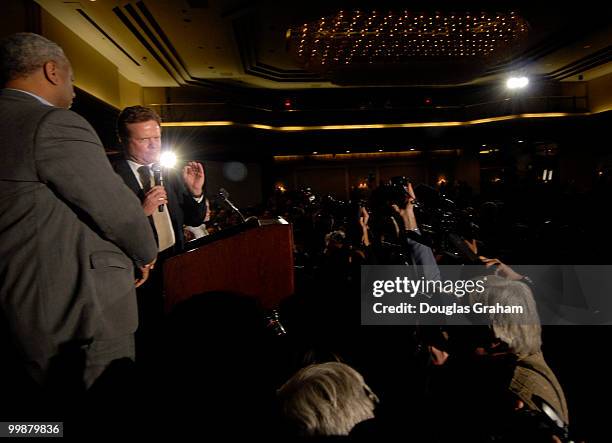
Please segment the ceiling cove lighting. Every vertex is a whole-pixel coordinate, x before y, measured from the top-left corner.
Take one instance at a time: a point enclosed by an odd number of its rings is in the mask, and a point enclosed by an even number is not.
[[[335,125],[293,126],[275,126],[252,123],[246,123],[226,121],[195,121],[173,122],[162,122],[161,127],[202,127],[233,126],[273,131],[290,132],[332,130],[350,130],[373,129],[409,128],[443,127],[464,126],[468,126],[512,120],[534,118],[559,118],[563,117],[592,115],[594,113],[527,113],[465,121],[429,122],[416,122],[377,124],[357,124]]]
[[[333,161],[350,160],[360,160],[382,158],[397,158],[401,157],[406,158],[414,158],[420,156],[421,152],[407,151],[398,151],[384,152],[380,150],[377,152],[349,153],[322,154],[312,155],[278,155],[274,156],[274,161],[279,162],[301,161],[307,158],[311,160]]]
[[[205,126],[233,126],[237,123],[230,121],[187,121],[185,122],[162,122],[161,126],[172,127],[182,127]],[[264,125],[258,125],[263,129],[270,129],[273,127]]]

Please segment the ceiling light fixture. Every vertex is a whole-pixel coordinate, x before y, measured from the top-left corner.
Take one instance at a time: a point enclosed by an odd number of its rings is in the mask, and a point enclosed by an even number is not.
[[[506,83],[506,87],[511,90],[523,89],[529,84],[529,80],[526,76],[523,76],[519,77],[511,77],[507,79]]]
[[[474,15],[468,13],[448,15],[439,12],[415,14],[409,11],[397,14],[391,10],[387,15],[377,15],[376,11],[341,11],[310,23],[297,25],[290,28],[287,34],[288,48],[308,69],[315,70],[325,64],[325,70],[333,69],[334,65],[361,64],[377,64],[392,61],[401,63],[415,57],[420,59],[455,58],[463,60],[473,60],[500,61],[521,48],[526,41],[529,26],[525,19],[513,13],[490,13],[484,12]],[[332,59],[333,63],[322,63],[324,51]],[[470,51],[459,54],[455,50],[470,45]],[[417,48],[422,48],[427,51],[414,55]],[[445,48],[453,52],[442,51],[440,43],[444,43]],[[355,55],[356,48],[360,49],[359,56]],[[349,15],[346,20],[343,14]],[[491,38],[494,33],[496,38]]]

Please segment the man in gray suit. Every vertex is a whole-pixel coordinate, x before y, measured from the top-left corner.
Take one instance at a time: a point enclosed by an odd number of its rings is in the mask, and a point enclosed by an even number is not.
[[[71,65],[58,45],[36,34],[18,33],[0,40],[0,73],[4,87],[0,92],[0,147],[2,154],[0,165],[0,321],[20,360],[31,377],[40,385],[52,384],[55,364],[66,370],[66,362],[80,362],[80,385],[88,389],[114,359],[134,358],[133,334],[138,324],[135,285],[145,280],[156,258],[157,248],[151,228],[138,200],[111,168],[100,141],[92,127],[80,116],[69,110],[74,96]],[[134,265],[141,269],[135,282]]]

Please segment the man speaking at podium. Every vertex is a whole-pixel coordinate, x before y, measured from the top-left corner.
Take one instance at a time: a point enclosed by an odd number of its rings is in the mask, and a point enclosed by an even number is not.
[[[141,106],[132,106],[124,109],[119,115],[117,127],[118,135],[124,151],[124,157],[113,165],[115,170],[128,186],[140,199],[144,213],[148,217],[156,239],[159,251],[158,262],[149,279],[138,291],[138,297],[140,316],[140,327],[137,333],[137,356],[140,361],[147,360],[154,354],[158,343],[156,338],[160,327],[163,313],[162,282],[163,259],[173,254],[182,251],[184,243],[183,225],[198,226],[202,224],[206,213],[206,206],[203,192],[205,177],[203,166],[197,162],[188,162],[182,169],[181,173],[171,168],[162,168],[163,184],[159,182],[159,172],[156,181],[154,170],[159,171],[159,164],[161,157],[161,119],[152,109]]]

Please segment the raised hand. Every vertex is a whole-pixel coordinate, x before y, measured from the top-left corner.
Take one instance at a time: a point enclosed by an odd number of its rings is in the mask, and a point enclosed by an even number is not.
[[[480,260],[484,263],[487,268],[494,266],[496,267],[495,274],[507,279],[512,280],[523,280],[524,276],[516,272],[510,267],[502,262],[498,259],[494,258],[487,258],[483,256],[479,256]]]
[[[202,195],[203,191],[203,187],[205,182],[205,174],[203,166],[200,162],[190,161],[183,169],[183,177],[185,184],[190,192],[194,197],[198,198]]]

